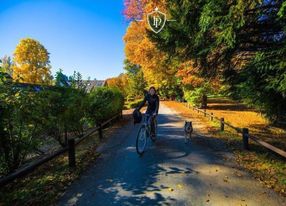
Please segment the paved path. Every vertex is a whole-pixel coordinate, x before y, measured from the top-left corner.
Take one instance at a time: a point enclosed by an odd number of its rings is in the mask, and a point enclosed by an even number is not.
[[[83,205],[106,206],[115,205],[119,206],[132,205],[186,205],[190,206],[211,205],[236,205],[279,206],[286,205],[285,200],[273,192],[265,188],[254,179],[244,172],[239,170],[234,164],[224,160],[221,151],[219,154],[205,146],[194,143],[184,144],[183,130],[184,120],[177,116],[162,103],[160,109],[160,114],[158,118],[159,126],[158,137],[155,143],[149,142],[148,149],[141,159],[136,153],[135,144],[136,136],[139,126],[135,126],[131,123],[126,125],[110,138],[105,144],[97,149],[103,154],[90,169],[83,174],[81,178],[72,184],[57,205]],[[201,125],[194,124],[195,129]]]

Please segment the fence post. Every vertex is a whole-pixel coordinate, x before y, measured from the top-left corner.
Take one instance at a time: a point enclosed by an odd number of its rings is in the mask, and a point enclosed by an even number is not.
[[[249,150],[249,129],[247,128],[243,128],[242,132],[243,142],[243,148],[247,150]]]
[[[101,140],[103,137],[102,131],[102,127],[100,123],[96,126],[100,127],[98,129],[99,139]]]
[[[207,116],[206,111],[206,109],[204,109],[204,117],[206,117]]]
[[[75,139],[73,138],[71,139],[69,139],[68,142],[68,152],[69,162],[69,166],[70,168],[74,168],[76,165],[75,150]]]
[[[224,131],[224,118],[221,118],[220,122],[221,124],[221,131]]]
[[[212,122],[213,120],[213,114],[212,112],[210,118]]]

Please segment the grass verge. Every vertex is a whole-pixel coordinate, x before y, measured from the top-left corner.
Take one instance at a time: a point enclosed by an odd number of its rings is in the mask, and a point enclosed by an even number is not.
[[[55,205],[58,198],[62,196],[67,187],[75,180],[79,178],[82,173],[91,165],[92,165],[100,154],[95,151],[100,142],[97,132],[87,138],[76,147],[76,168],[70,169],[68,165],[68,158],[66,153],[44,164],[28,175],[24,178],[18,179],[11,183],[0,189],[0,206],[12,205],[14,206],[37,205],[45,206],[48,205]],[[128,118],[123,118],[125,119],[115,124],[114,127],[108,128],[103,132],[104,138],[110,136],[115,130],[128,122]]]
[[[226,126],[224,132],[220,131],[218,123],[214,121],[210,121],[209,118],[204,117],[202,113],[198,114],[197,112],[187,108],[182,103],[176,102],[164,102],[164,104],[175,111],[180,115],[185,118],[193,120],[200,123],[204,125],[203,131],[199,131],[210,136],[215,140],[221,140],[226,147],[223,147],[233,152],[235,157],[236,162],[242,167],[252,174],[255,178],[265,185],[266,187],[271,188],[286,198],[286,167],[285,160],[281,157],[271,152],[265,148],[259,145],[254,142],[250,141],[250,150],[248,151],[242,149],[242,136]]]
[[[0,198],[1,205],[42,205],[50,205],[55,203],[55,202],[72,182],[79,177],[82,172],[100,155],[95,152],[96,145],[92,145],[87,147],[76,148],[76,153],[77,167],[71,170],[68,165],[68,159],[67,154],[62,155],[51,161],[41,166],[24,178],[15,181],[0,189],[1,193]]]

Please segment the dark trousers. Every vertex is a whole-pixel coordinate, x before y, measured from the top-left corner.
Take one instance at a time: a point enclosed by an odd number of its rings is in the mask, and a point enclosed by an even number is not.
[[[151,125],[151,134],[154,135],[155,133],[155,128],[154,119],[156,118],[153,114],[152,116],[153,112],[152,114],[145,113],[146,116],[145,121],[146,124]]]

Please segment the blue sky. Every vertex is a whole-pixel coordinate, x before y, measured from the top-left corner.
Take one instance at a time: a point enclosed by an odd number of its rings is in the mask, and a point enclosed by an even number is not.
[[[122,14],[123,10],[123,0],[0,0],[0,57],[7,55],[12,56],[14,49],[21,39],[27,37],[33,38],[39,41],[43,44],[50,54],[50,58],[53,74],[61,67],[66,75],[71,75],[74,70],[78,71],[82,74],[84,78],[91,77],[91,79],[105,79],[109,77],[116,76],[123,72],[124,49],[123,36],[128,25]]]

